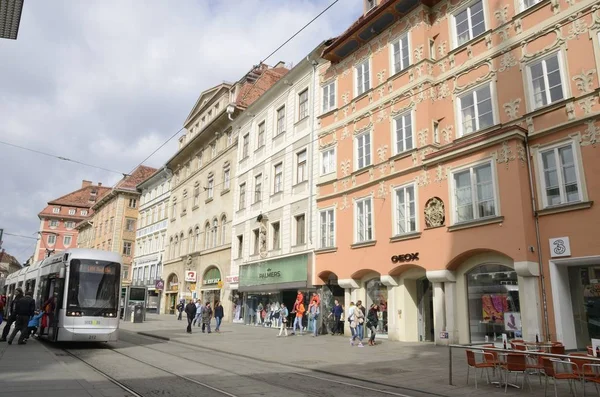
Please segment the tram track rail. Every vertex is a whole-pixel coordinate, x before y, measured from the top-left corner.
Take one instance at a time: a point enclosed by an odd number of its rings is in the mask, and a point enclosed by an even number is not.
[[[168,374],[175,377],[205,388],[225,396],[232,397],[239,397],[239,396],[209,385],[192,378],[174,372],[128,355],[109,347],[109,349],[113,352],[129,358],[130,359]],[[147,397],[147,395],[141,393],[133,388],[118,380],[106,372],[65,348],[61,348],[60,350],[69,356],[83,363],[120,388],[136,397]]]
[[[415,389],[386,384],[374,381],[369,382],[364,380],[324,371],[320,371],[309,368],[254,358],[244,355],[237,355],[227,352],[219,350],[172,340],[167,341],[173,343],[189,348],[192,348],[197,351],[206,352],[230,359],[237,359],[242,358],[247,360],[279,367],[286,367],[291,370],[285,374],[331,383],[333,387],[341,385],[351,387],[362,390],[366,393],[376,393],[398,397],[417,397],[424,396],[447,397],[443,395]],[[280,384],[269,380],[262,376],[252,376],[244,374],[222,367],[208,364],[205,362],[175,354],[171,352],[153,348],[140,344],[132,344],[135,346],[184,360],[190,361],[195,364],[199,364],[209,368],[225,372],[237,376],[248,378],[254,381],[258,378],[263,382],[272,386],[280,388],[285,387]],[[356,383],[357,381],[362,383],[373,384],[376,386],[389,388],[399,390],[397,391],[379,389],[375,387],[361,385]],[[336,395],[323,391],[320,392],[314,391],[310,395],[317,395],[323,397]],[[161,339],[164,343],[168,340],[164,338],[153,338],[153,336],[145,334],[141,334],[142,337],[151,340]],[[136,360],[138,360],[111,347],[108,348],[117,353]],[[333,379],[322,377],[325,375],[338,379]],[[300,369],[309,373],[296,372]]]

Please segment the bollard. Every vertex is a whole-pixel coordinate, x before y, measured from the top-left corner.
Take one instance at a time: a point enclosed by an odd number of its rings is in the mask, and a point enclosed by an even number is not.
[[[449,367],[448,365],[449,371],[449,385],[452,385],[452,348],[450,344],[448,344],[449,363]]]

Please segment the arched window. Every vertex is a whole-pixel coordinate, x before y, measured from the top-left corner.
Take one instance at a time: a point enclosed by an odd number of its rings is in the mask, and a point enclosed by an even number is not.
[[[194,253],[194,237],[193,232],[190,228],[188,235],[188,254],[191,254],[193,251]]]
[[[181,256],[186,254],[185,249],[186,249],[185,244],[184,236],[183,231],[180,235],[180,244],[179,249],[180,247],[180,251],[179,255]]]
[[[225,245],[227,241],[227,235],[226,231],[227,219],[225,215],[223,215],[221,219],[221,245]]]
[[[170,237],[168,247],[167,258],[169,259],[173,259],[173,244],[174,242],[173,237]]]
[[[218,239],[217,237],[218,231],[218,221],[216,218],[213,220],[212,231],[212,247],[216,247]]]
[[[173,259],[179,256],[179,241],[178,236],[175,236],[173,250]]]
[[[201,249],[200,245],[201,241],[200,236],[200,228],[197,226],[195,229],[195,251],[199,251]]]
[[[205,242],[204,249],[209,249],[210,247],[210,224],[207,222],[205,226]]]

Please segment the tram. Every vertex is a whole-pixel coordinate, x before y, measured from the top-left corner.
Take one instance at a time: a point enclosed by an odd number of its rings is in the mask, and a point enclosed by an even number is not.
[[[37,309],[51,308],[47,320],[47,327],[41,328],[40,337],[53,342],[71,341],[76,342],[110,342],[118,340],[119,314],[119,299],[121,288],[121,257],[116,253],[92,249],[68,249],[22,269],[8,276],[5,285],[7,297],[11,298],[16,288],[21,287],[24,292],[32,290]]]

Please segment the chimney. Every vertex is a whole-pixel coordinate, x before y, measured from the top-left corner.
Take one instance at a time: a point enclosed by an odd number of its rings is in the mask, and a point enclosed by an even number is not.
[[[100,182],[98,182],[98,187],[102,187],[102,183]]]
[[[284,61],[280,61],[272,68],[283,68],[285,67],[285,63]]]
[[[82,183],[82,188],[85,188],[92,185],[92,182],[87,180],[83,180]]]

